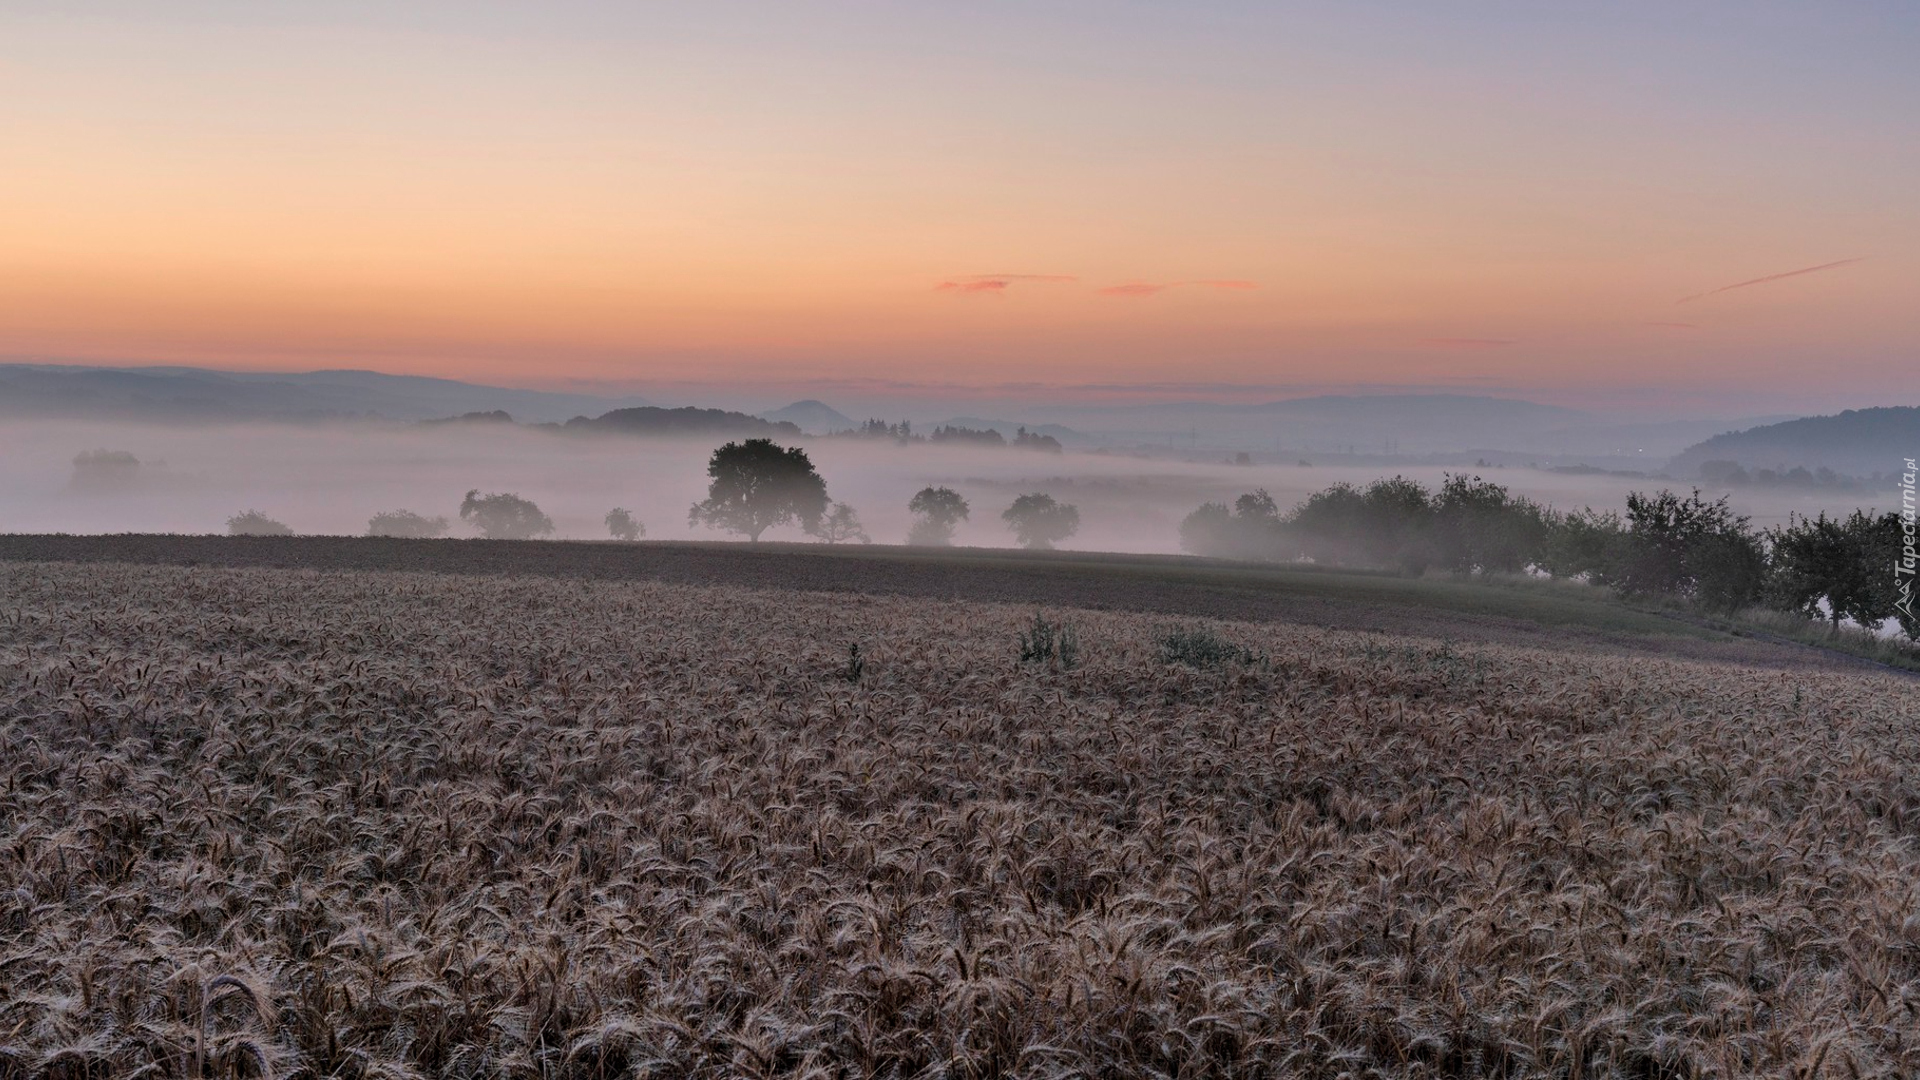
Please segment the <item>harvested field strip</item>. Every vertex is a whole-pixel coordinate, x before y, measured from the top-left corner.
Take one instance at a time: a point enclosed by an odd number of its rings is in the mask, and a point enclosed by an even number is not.
[[[0,560],[450,573],[739,586],[1095,608],[1455,639],[1465,641],[1655,656],[1682,656],[1790,668],[1863,666],[1859,661],[1811,648],[1756,641],[1614,602],[1604,590],[1540,582],[1498,586],[1436,578],[1414,580],[1376,573],[1224,562],[1183,557],[977,549],[675,542],[628,544],[541,541],[411,540],[342,537],[78,536],[0,535]]]
[[[1920,742],[1909,682],[1873,674],[1771,671],[1249,623],[1210,624],[1263,662],[1196,668],[1163,660],[1164,616],[1050,608],[1078,627],[1077,667],[1017,660],[1031,605],[550,578],[1,562],[0,585],[0,1075],[1020,1076],[1824,1076],[1920,1074]]]

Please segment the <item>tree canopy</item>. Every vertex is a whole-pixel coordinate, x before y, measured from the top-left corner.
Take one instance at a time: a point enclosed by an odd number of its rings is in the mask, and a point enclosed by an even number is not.
[[[486,539],[530,539],[551,534],[555,530],[552,521],[532,502],[512,493],[480,495],[476,488],[467,493],[459,512],[461,519],[471,521]]]
[[[646,533],[644,525],[635,518],[628,509],[617,507],[605,514],[604,522],[611,536],[623,542],[634,542]]]
[[[1022,494],[1001,516],[1023,545],[1036,550],[1050,549],[1053,544],[1074,534],[1079,527],[1079,516],[1076,506],[1058,502],[1049,495],[1042,493]]]
[[[970,508],[965,498],[950,488],[929,486],[916,493],[908,504],[908,510],[917,516],[908,536],[909,544],[925,546],[944,546],[950,544],[957,525],[970,517]]]
[[[745,535],[755,542],[768,528],[796,522],[809,532],[817,531],[828,504],[827,488],[803,448],[782,448],[769,439],[749,439],[742,442],[729,442],[713,452],[708,466],[710,484],[708,498],[690,508],[689,522]]]
[[[290,536],[294,534],[290,527],[260,511],[249,509],[231,517],[227,521],[229,535],[240,536]]]
[[[447,532],[451,525],[445,517],[430,517],[408,510],[402,509],[377,513],[369,520],[366,535],[372,537],[423,539],[435,538]]]

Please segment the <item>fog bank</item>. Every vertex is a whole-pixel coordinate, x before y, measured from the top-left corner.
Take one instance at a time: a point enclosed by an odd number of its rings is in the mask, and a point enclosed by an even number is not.
[[[465,491],[513,492],[534,501],[554,520],[558,539],[607,539],[603,517],[614,505],[628,508],[644,523],[647,539],[729,539],[729,535],[687,525],[687,509],[706,494],[706,458],[720,441],[578,436],[502,425],[423,427],[394,424],[272,425],[191,428],[86,422],[17,420],[0,423],[0,532],[224,532],[227,517],[257,508],[300,533],[359,535],[379,511],[406,509],[452,519],[454,537],[474,534],[456,515]],[[1083,527],[1063,548],[1149,553],[1178,551],[1178,523],[1196,506],[1264,486],[1284,508],[1338,481],[1361,483],[1396,472],[1435,487],[1448,470],[1437,467],[1234,465],[1218,460],[1179,461],[1093,453],[1056,454],[957,445],[838,439],[802,440],[835,499],[854,506],[875,542],[902,543],[912,521],[905,504],[924,485],[949,485],[972,502],[972,517],[954,537],[962,545],[1012,546],[1015,541],[998,515],[1021,493],[1039,490],[1079,506]],[[1584,505],[1619,508],[1628,491],[1691,486],[1680,482],[1612,476],[1575,476],[1515,467],[1481,470],[1514,492],[1566,509]],[[1890,492],[1734,491],[1733,506],[1763,526],[1784,522],[1789,512],[1814,513],[1889,502]],[[98,449],[128,451],[141,461],[137,470],[76,485],[75,456]],[[769,531],[767,540],[805,540],[797,528]]]

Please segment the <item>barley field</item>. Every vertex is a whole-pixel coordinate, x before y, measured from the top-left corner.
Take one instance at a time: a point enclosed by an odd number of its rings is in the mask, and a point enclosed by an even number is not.
[[[1075,662],[1020,659],[1032,604],[637,581],[334,570],[0,561],[0,1077],[1831,1077],[1920,1075],[1920,738],[1913,680],[1867,671],[1775,667],[1057,606],[1038,614],[1074,628]]]

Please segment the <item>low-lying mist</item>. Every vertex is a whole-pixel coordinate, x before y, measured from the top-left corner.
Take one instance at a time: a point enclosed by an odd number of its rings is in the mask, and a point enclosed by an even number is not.
[[[542,430],[495,425],[423,427],[393,424],[272,425],[189,428],[61,421],[16,421],[0,424],[0,532],[225,532],[228,517],[254,508],[304,534],[362,535],[375,512],[405,509],[453,520],[452,537],[475,534],[457,515],[465,491],[512,492],[534,501],[552,518],[559,539],[608,539],[604,516],[614,506],[627,507],[644,525],[647,539],[733,539],[687,523],[688,506],[706,496],[706,458],[724,438],[678,439],[564,435]],[[802,440],[833,497],[854,507],[875,543],[904,543],[912,519],[905,506],[926,485],[952,486],[970,501],[973,515],[954,535],[957,545],[1013,546],[1000,513],[1022,492],[1039,491],[1079,507],[1082,528],[1062,548],[1148,553],[1177,552],[1179,523],[1197,505],[1265,487],[1283,509],[1340,480],[1361,483],[1395,472],[1436,487],[1447,470],[1437,467],[1324,467],[1171,460],[1098,453],[1052,453],[938,444],[815,438]],[[1521,468],[1480,470],[1514,492],[1566,510],[1585,505],[1618,509],[1629,491],[1690,487],[1682,482],[1615,476],[1578,476]],[[1733,491],[1732,506],[1761,526],[1783,523],[1790,512],[1844,511],[1876,500],[1855,491]],[[141,463],[76,479],[75,456],[94,450],[127,451]],[[769,531],[768,540],[807,540],[796,527]]]

